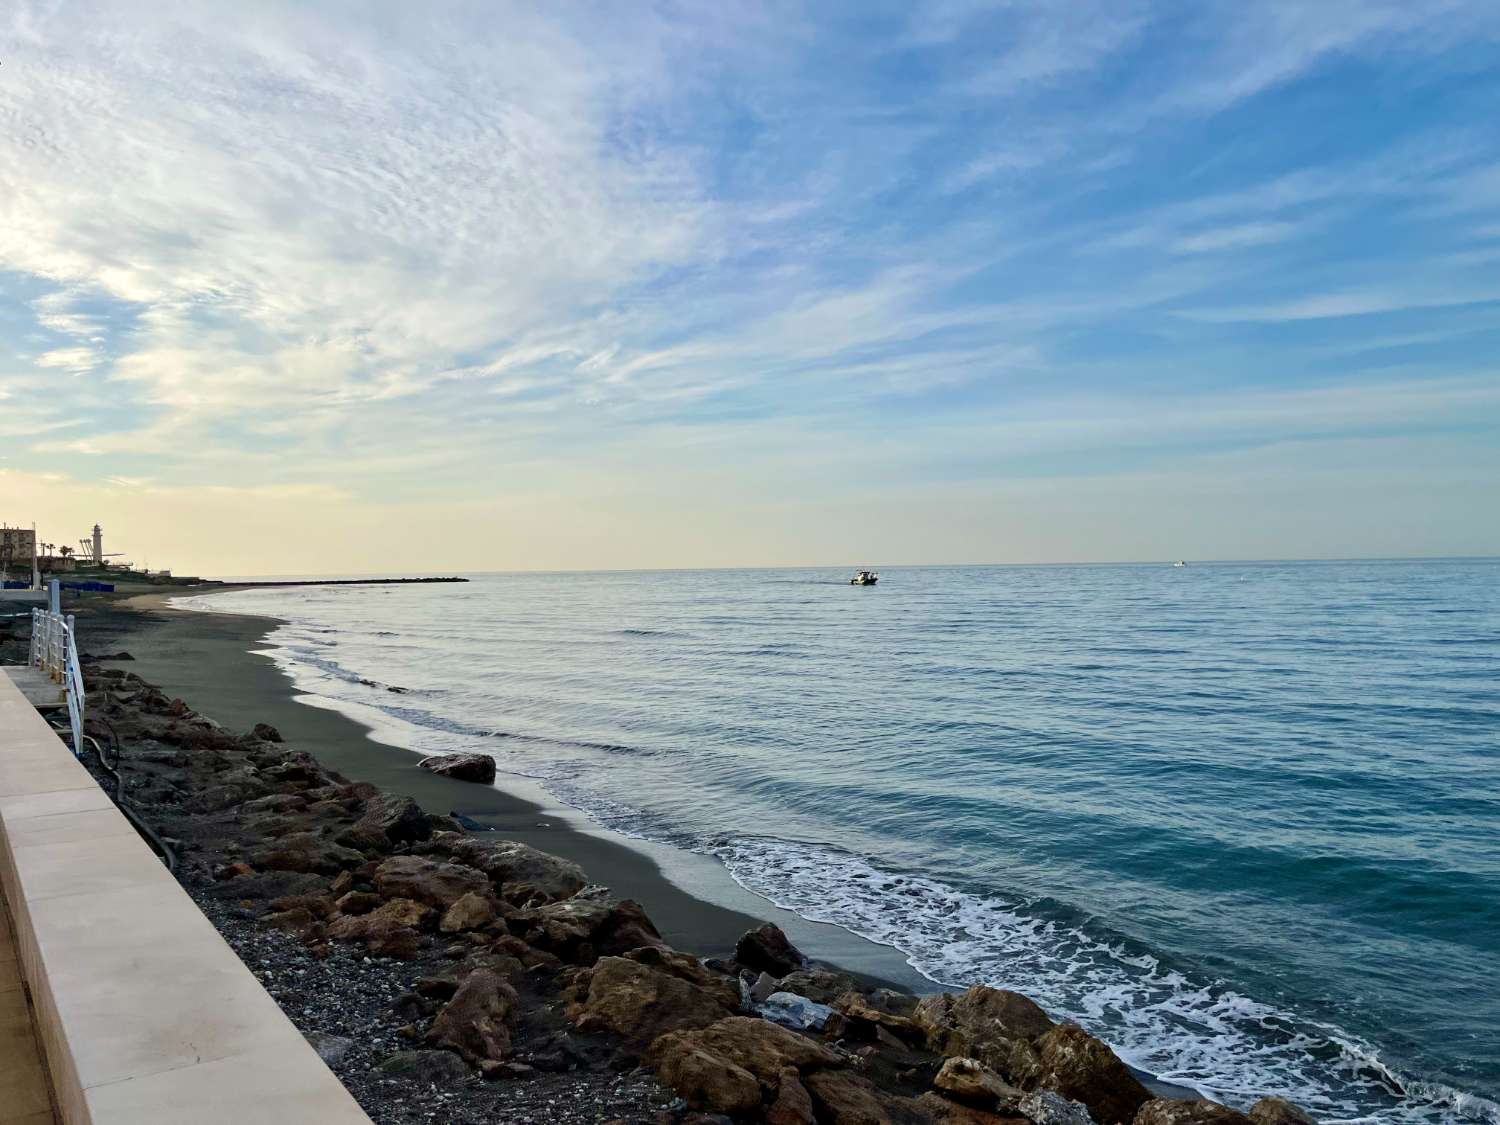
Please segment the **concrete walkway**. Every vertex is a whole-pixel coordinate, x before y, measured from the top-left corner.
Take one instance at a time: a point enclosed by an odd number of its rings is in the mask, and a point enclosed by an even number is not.
[[[51,1085],[42,1060],[34,1013],[21,977],[11,919],[4,898],[0,895],[0,1125],[57,1125],[57,1118],[53,1110]]]

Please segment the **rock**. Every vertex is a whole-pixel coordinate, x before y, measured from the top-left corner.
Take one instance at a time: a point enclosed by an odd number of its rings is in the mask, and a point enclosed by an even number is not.
[[[758,1106],[761,1100],[760,1083],[749,1072],[722,1056],[688,1044],[677,1042],[677,1037],[668,1035],[653,1048],[654,1058],[652,1064],[660,1081],[680,1095],[691,1108],[734,1114],[746,1112]]]
[[[496,763],[494,758],[481,753],[454,753],[425,758],[420,763],[420,768],[458,780],[487,784],[494,782],[496,775]]]
[[[352,1039],[320,1031],[304,1032],[304,1036],[325,1064],[333,1066],[340,1062],[355,1045]]]
[[[324,919],[332,913],[333,905],[326,896],[315,894],[292,894],[273,899],[269,904],[274,911],[289,911],[297,909],[305,909],[316,918]]]
[[[1199,1100],[1158,1099],[1147,1101],[1139,1110],[1134,1118],[1134,1125],[1252,1125],[1252,1118],[1213,1101]]]
[[[731,1012],[717,994],[663,970],[627,958],[602,957],[590,973],[585,999],[570,1013],[581,1031],[609,1030],[621,1037],[627,1049],[639,1051],[668,1032],[705,1027]]]
[[[868,1079],[842,1071],[818,1071],[804,1080],[817,1114],[817,1120],[832,1125],[895,1125],[896,1118],[886,1100],[882,1098]]]
[[[350,916],[366,914],[378,908],[384,901],[379,895],[372,892],[351,890],[337,898],[335,905],[337,911]]]
[[[748,932],[741,937],[736,945],[735,960],[747,968],[767,972],[777,979],[804,968],[807,960],[791,943],[783,931],[773,924],[767,923],[756,929]]]
[[[337,915],[329,923],[327,931],[329,937],[336,940],[362,942],[373,955],[412,959],[420,953],[421,941],[418,929],[433,913],[432,908],[409,899],[392,899],[375,910],[363,915]]]
[[[709,968],[696,957],[660,946],[643,946],[623,954],[626,958],[647,966],[659,969],[700,988],[712,995],[719,1004],[732,1014],[738,1009],[739,991],[735,980]]]
[[[753,1005],[760,1005],[773,994],[781,990],[779,981],[768,973],[762,972],[753,983],[748,986],[748,1004]]]
[[[213,869],[213,878],[217,881],[225,881],[244,876],[254,876],[255,870],[248,864],[239,861]]]
[[[495,909],[487,895],[469,891],[453,902],[440,921],[439,928],[443,933],[456,933],[481,928],[495,919]]]
[[[1039,1091],[1026,1096],[1020,1103],[1020,1110],[1026,1119],[1038,1125],[1094,1125],[1093,1119],[1085,1106],[1078,1102],[1068,1100],[1054,1091]]]
[[[928,1091],[916,1099],[913,1104],[924,1120],[932,1125],[1034,1125],[1028,1118],[1017,1116],[1002,1116],[997,1113],[949,1100],[933,1091]]]
[[[776,992],[769,996],[759,1007],[759,1014],[764,1018],[782,1026],[798,1030],[821,1031],[835,1013],[831,1007],[817,1003],[797,994],[788,992]]]
[[[885,1007],[876,1007],[871,1002],[876,996],[867,997],[857,992],[850,991],[837,998],[832,1006],[851,1021],[851,1031],[864,1039],[878,1038],[877,1030],[882,1029],[905,1040],[921,1042],[925,1037],[924,1030],[909,1016],[885,1009],[894,1007],[899,1008],[905,1006],[885,1001]],[[916,998],[910,998],[914,1007]]]
[[[1250,1108],[1248,1116],[1257,1125],[1316,1125],[1315,1120],[1297,1105],[1282,1098],[1272,1096],[1261,1099]]]
[[[529,944],[553,953],[565,962],[587,966],[603,955],[620,955],[645,946],[664,946],[661,936],[637,903],[631,901],[573,899],[520,911],[510,920],[511,928]]]
[[[946,1060],[933,1080],[934,1087],[953,1099],[982,1108],[1010,1113],[1017,1111],[1023,1097],[1023,1092],[1007,1083],[991,1069],[975,1059],[964,1057],[953,1057]]]
[[[789,974],[779,981],[779,990],[799,994],[819,1003],[832,1005],[835,1000],[846,993],[856,991],[856,980],[847,974],[821,969],[808,969]]]
[[[478,969],[465,979],[454,996],[438,1015],[427,1035],[428,1042],[457,1052],[467,1060],[476,1063],[486,1059],[503,1060],[511,1048],[510,1026],[516,1015],[517,995],[511,985],[491,970]]]
[[[1031,1060],[1030,1041],[1052,1029],[1053,1023],[1036,1003],[1018,993],[978,985],[960,994],[941,994],[920,999],[910,1017],[933,1051],[949,1057],[975,1058],[1011,1081],[1019,1083],[1036,1064]],[[855,1010],[840,1003],[839,1008],[852,1016]],[[1024,1065],[1017,1058],[1018,1054],[1025,1056]]]
[[[769,1085],[778,1081],[782,1071],[790,1067],[801,1073],[843,1065],[843,1057],[825,1045],[811,1038],[753,1017],[730,1016],[699,1030],[674,1032],[657,1040],[646,1055],[647,1065],[656,1065],[650,1060],[669,1050],[702,1049],[734,1063]]]
[[[789,1067],[781,1071],[774,1099],[766,1110],[764,1117],[765,1125],[815,1125],[814,1108],[809,1094],[801,1082],[797,1070]]]
[[[459,1057],[448,1051],[440,1050],[409,1050],[395,1053],[382,1060],[376,1068],[387,1075],[398,1076],[430,1085],[449,1086],[466,1080],[470,1075],[469,1069]]]
[[[460,833],[441,832],[434,834],[430,847],[443,851],[458,861],[482,871],[492,880],[502,897],[518,905],[536,902],[556,902],[570,898],[586,885],[584,874],[577,864],[514,841],[482,841]]]
[[[298,794],[274,793],[245,803],[241,808],[241,814],[248,816],[273,813],[283,813],[296,811],[305,808],[308,803],[306,796]]]
[[[282,743],[283,739],[276,727],[266,723],[258,723],[251,729],[251,736],[260,741],[276,743]]]
[[[1152,1099],[1151,1095],[1107,1045],[1072,1024],[1055,1027],[1036,1041],[1040,1070],[1034,1081],[1036,1087],[1055,1091],[1069,1099],[1082,1102],[1099,1125],[1129,1125],[1135,1118],[1140,1107]]]
[[[490,887],[489,879],[481,872],[459,864],[443,863],[417,856],[396,856],[384,861],[376,869],[372,880],[381,896],[410,898],[445,910],[465,895],[473,893],[486,894]]]
[[[365,858],[361,853],[305,832],[287,835],[251,852],[249,859],[254,867],[265,870],[305,873],[334,874],[345,868],[354,867],[364,862]]]
[[[262,916],[261,922],[273,928],[296,934],[306,934],[318,925],[318,921],[309,910],[303,907],[296,907],[291,909]]]
[[[352,842],[368,847],[382,847],[388,850],[390,845],[426,840],[431,834],[431,828],[420,806],[411,798],[380,794],[369,799],[365,807],[365,812],[345,834]]]

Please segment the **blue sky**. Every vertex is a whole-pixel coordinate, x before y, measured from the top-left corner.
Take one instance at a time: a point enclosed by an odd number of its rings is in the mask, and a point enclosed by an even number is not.
[[[1500,6],[1482,2],[757,4],[709,5],[278,4],[21,3],[0,12],[0,513],[70,540],[103,518],[136,554],[212,572],[438,566],[603,566],[1492,553],[1500,539]]]

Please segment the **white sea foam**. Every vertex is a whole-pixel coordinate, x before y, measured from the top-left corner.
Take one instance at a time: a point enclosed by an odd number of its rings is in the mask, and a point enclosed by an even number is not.
[[[1240,994],[1220,983],[1193,982],[1155,959],[1048,918],[1024,900],[968,894],[933,878],[884,872],[866,860],[835,848],[763,838],[740,838],[714,848],[740,885],[810,920],[834,924],[904,953],[912,967],[935,982],[953,988],[985,983],[1026,993],[1054,1013],[1075,1020],[1108,1041],[1131,1065],[1219,1100],[1242,1105],[1271,1092],[1301,1103],[1325,1122],[1372,1121],[1414,1123],[1500,1122],[1500,1105],[1447,1087],[1407,1078],[1386,1065],[1373,1047],[1348,1034]]]

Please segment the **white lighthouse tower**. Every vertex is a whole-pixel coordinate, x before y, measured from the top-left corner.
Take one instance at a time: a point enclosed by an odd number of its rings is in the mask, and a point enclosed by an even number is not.
[[[99,524],[96,523],[92,530],[92,540],[93,556],[97,566],[103,567],[105,557],[102,548],[102,530]]]

